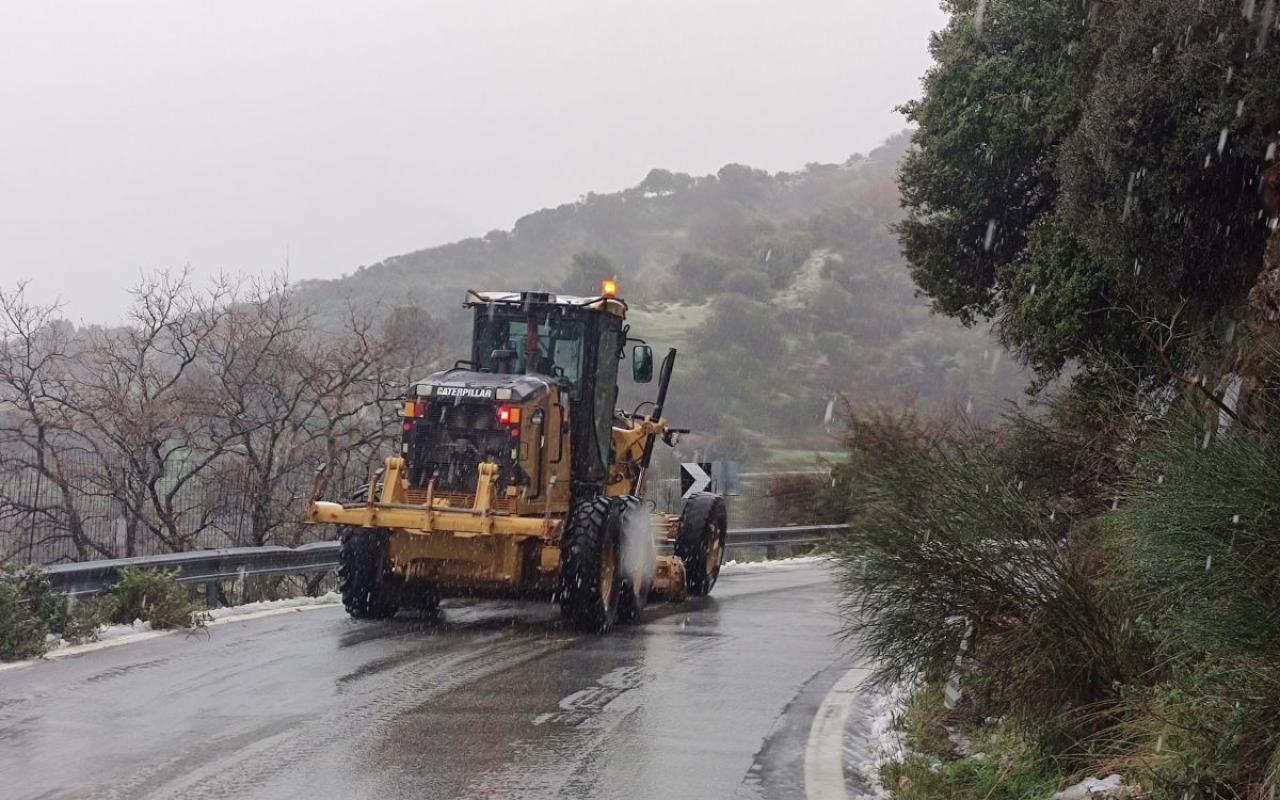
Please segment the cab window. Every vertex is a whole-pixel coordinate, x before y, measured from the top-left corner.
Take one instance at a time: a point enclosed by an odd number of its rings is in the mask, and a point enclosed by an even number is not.
[[[610,456],[618,364],[618,330],[607,330],[601,331],[597,362],[594,407],[596,437],[600,453],[601,463],[607,466],[610,462]]]
[[[538,324],[538,340],[539,362],[532,371],[541,374],[562,377],[569,381],[576,398],[582,375],[584,322],[570,320],[556,320]],[[498,371],[492,354],[496,350],[509,350],[515,354],[512,370],[518,374],[526,372],[526,343],[528,336],[528,322],[522,318],[491,317],[482,312],[476,326],[478,361],[483,369]]]

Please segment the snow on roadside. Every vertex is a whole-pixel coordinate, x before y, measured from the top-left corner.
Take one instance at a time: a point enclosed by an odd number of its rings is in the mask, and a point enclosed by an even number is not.
[[[727,572],[742,572],[812,564],[827,563],[830,559],[826,556],[814,556],[810,555],[762,561],[749,561],[741,562],[730,560],[723,563],[721,569],[722,573]]]
[[[912,689],[905,681],[886,690],[868,687],[860,690],[865,703],[863,717],[867,721],[845,742],[846,774],[852,772],[858,785],[869,787],[871,792],[863,794],[863,798],[888,798],[891,794],[880,782],[880,770],[884,764],[906,758],[906,750],[896,725]]]
[[[210,618],[215,621],[252,615],[260,615],[261,612],[317,606],[329,606],[338,604],[342,601],[340,595],[334,591],[330,591],[322,595],[315,597],[306,596],[272,601],[264,601],[235,606],[230,606],[213,609],[207,612]]]
[[[95,641],[75,644],[53,636],[49,637],[49,648],[42,658],[0,664],[0,672],[45,660],[56,659],[146,640],[167,634],[183,631],[153,630],[149,622],[135,620],[131,625],[117,624],[99,626]],[[299,597],[273,601],[265,601],[213,609],[204,613],[207,617],[206,626],[214,626],[279,614],[340,605],[341,599],[338,593],[331,591],[317,597]]]
[[[106,624],[99,626],[92,641],[85,644],[115,640],[124,637],[151,632],[153,629],[151,623],[136,618],[132,624]],[[80,645],[73,643],[54,634],[49,634],[46,639],[47,645],[46,654],[53,653]]]
[[[1053,795],[1051,800],[1085,800],[1092,797],[1117,796],[1128,793],[1120,775],[1113,774],[1101,779],[1090,777]]]

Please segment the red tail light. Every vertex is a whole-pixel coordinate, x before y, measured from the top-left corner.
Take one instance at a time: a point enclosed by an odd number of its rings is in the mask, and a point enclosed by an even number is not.
[[[515,425],[521,423],[521,409],[517,406],[498,406],[497,413],[498,423],[505,425]]]

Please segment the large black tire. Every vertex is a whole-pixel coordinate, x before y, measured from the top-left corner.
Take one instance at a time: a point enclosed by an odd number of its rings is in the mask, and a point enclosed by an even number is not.
[[[619,516],[611,499],[606,497],[584,499],[576,504],[567,522],[562,542],[561,559],[561,586],[560,597],[562,612],[571,625],[584,632],[604,633],[617,621],[622,583],[618,568],[620,533]]]
[[[398,601],[401,607],[430,614],[437,611],[441,600],[441,596],[438,587],[433,583],[420,579],[406,582],[399,590]]]
[[[649,514],[640,498],[633,496],[617,497],[614,503],[614,513],[618,516],[620,537],[620,566],[623,579],[619,601],[618,620],[625,623],[634,623],[638,620],[645,607],[652,591],[657,562],[657,548]]]
[[[708,595],[716,583],[724,559],[727,527],[727,512],[722,496],[706,492],[701,492],[693,495],[687,500],[680,518],[674,550],[675,555],[681,559],[685,570],[687,591],[690,596]]]
[[[338,559],[339,588],[345,608],[352,618],[383,619],[393,616],[398,609],[397,588],[386,573],[386,533],[382,531],[356,528],[349,528],[342,535]]]

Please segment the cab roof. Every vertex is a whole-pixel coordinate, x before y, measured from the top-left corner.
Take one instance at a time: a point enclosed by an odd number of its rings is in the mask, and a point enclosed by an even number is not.
[[[554,305],[584,309],[594,311],[603,311],[624,317],[628,306],[621,298],[600,296],[585,297],[533,291],[515,292],[487,291],[468,290],[463,307],[487,306],[492,304],[513,305],[522,306],[526,304],[545,305]]]

